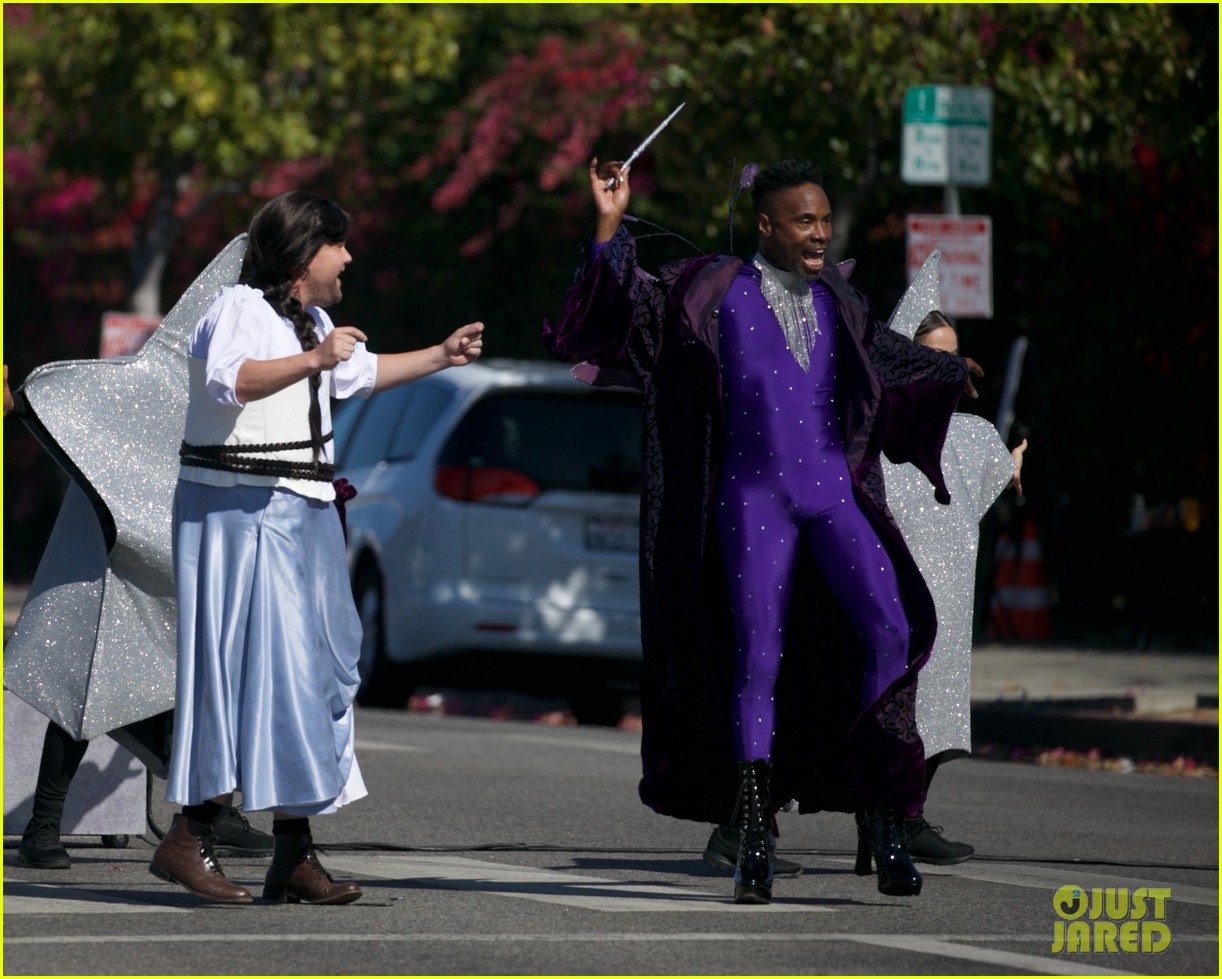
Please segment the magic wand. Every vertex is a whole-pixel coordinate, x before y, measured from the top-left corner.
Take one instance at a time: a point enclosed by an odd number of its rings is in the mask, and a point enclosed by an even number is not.
[[[628,168],[684,107],[687,103],[683,102],[664,119],[632,152],[621,166],[621,173],[628,170]],[[609,190],[615,187],[617,178],[613,176],[606,181],[605,188]]]

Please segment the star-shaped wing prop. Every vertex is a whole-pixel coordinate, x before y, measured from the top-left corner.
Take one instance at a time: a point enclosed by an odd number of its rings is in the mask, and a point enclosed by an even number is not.
[[[911,340],[924,317],[932,310],[940,308],[940,251],[934,250],[927,258],[901,298],[886,325]]]
[[[171,511],[188,398],[187,344],[190,333],[221,287],[237,282],[246,248],[245,234],[231,241],[186,291],[136,355],[124,358],[56,362],[33,370],[18,391],[27,425],[73,479],[12,636],[4,650],[4,686],[77,738],[88,739],[172,708],[175,696],[176,624],[171,543]]]

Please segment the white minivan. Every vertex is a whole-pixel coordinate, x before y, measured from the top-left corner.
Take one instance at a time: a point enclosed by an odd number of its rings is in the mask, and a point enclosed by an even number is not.
[[[334,422],[337,474],[351,482],[359,494],[346,504],[349,570],[363,627],[361,704],[399,707],[420,682],[477,689],[518,689],[567,698],[579,720],[614,721],[626,697],[635,694],[641,659],[637,552],[639,531],[641,408],[639,392],[618,388],[593,388],[573,378],[565,365],[549,362],[480,360],[365,399],[350,399],[337,410]]]

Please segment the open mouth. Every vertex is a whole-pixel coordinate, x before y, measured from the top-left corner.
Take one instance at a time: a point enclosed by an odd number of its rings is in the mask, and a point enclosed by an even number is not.
[[[808,268],[821,268],[824,262],[825,252],[824,248],[816,250],[803,250],[800,256],[803,265]]]

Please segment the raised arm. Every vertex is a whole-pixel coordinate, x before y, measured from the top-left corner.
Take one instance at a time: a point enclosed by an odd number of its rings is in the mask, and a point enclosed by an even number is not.
[[[617,161],[599,167],[598,158],[594,156],[589,163],[589,179],[597,216],[594,241],[600,243],[610,241],[621,223],[630,199],[629,172]],[[609,181],[614,181],[610,189],[606,186]]]
[[[588,173],[596,217],[595,234],[566,296],[561,314],[556,323],[544,322],[542,340],[552,354],[563,360],[582,360],[598,367],[631,373],[639,381],[650,373],[658,352],[666,299],[662,284],[637,266],[635,242],[622,223],[630,196],[627,172],[616,162],[600,168],[596,157],[590,162]],[[610,190],[605,184],[612,176],[616,181]]]

